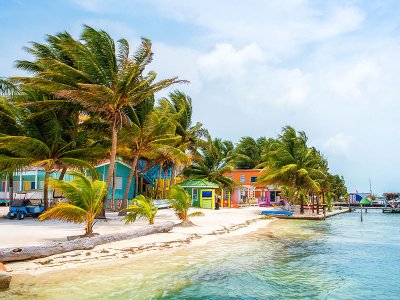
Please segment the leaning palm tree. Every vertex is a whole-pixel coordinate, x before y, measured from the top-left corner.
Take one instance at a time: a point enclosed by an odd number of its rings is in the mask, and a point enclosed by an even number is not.
[[[139,158],[149,159],[154,158],[155,154],[167,145],[174,145],[181,139],[175,135],[175,126],[168,116],[161,115],[154,110],[154,99],[151,97],[134,108],[131,109],[130,117],[132,120],[131,124],[123,127],[120,133],[120,146],[118,149],[118,154],[130,162],[131,167],[124,193],[124,197],[122,205],[120,215],[126,213],[125,209],[127,205],[129,193],[133,179],[135,177],[135,191],[134,195],[137,196],[138,186],[137,177],[138,179],[138,166]]]
[[[110,164],[106,180],[107,194],[110,187],[117,151],[118,133],[124,123],[130,123],[126,110],[128,106],[135,106],[157,92],[173,84],[180,82],[176,77],[155,82],[157,74],[153,71],[145,72],[152,60],[153,56],[151,41],[143,38],[141,44],[131,57],[128,40],[122,39],[118,40],[118,50],[109,34],[101,30],[97,30],[85,25],[79,40],[75,40],[67,33],[61,33],[54,36],[48,35],[46,44],[33,43],[32,47],[26,50],[35,56],[35,62],[23,61],[18,61],[16,66],[35,73],[34,77],[14,79],[52,94],[59,98],[80,105],[83,112],[91,116],[99,117],[108,124],[108,129],[111,135]]]
[[[138,217],[143,219],[147,219],[148,220],[150,225],[154,224],[154,220],[158,210],[158,207],[154,205],[154,204],[153,200],[142,195],[139,195],[133,199],[133,204],[129,205],[126,209],[127,213],[123,220],[125,220],[126,224],[130,223],[135,222]]]
[[[181,137],[180,142],[175,146],[182,151],[192,156],[198,155],[198,147],[204,143],[203,137],[207,137],[207,130],[204,128],[202,123],[198,122],[193,125],[192,118],[192,99],[187,95],[180,91],[176,90],[169,94],[169,98],[162,98],[160,101],[160,108],[164,111],[168,111],[172,118],[176,127],[175,134]],[[171,174],[171,185],[175,185],[175,174],[178,165],[185,165],[185,162],[177,160],[176,161],[170,160],[166,162],[172,170]]]
[[[62,180],[51,179],[50,186],[61,191],[69,203],[60,203],[50,208],[50,209],[39,216],[39,220],[42,221],[48,219],[59,219],[63,221],[77,223],[86,223],[84,236],[89,237],[93,236],[93,227],[95,223],[95,217],[101,212],[103,205],[102,200],[106,192],[106,186],[105,182],[97,180],[93,181],[80,172],[74,171],[69,171],[68,174],[72,175],[74,178],[70,183]]]
[[[204,212],[198,212],[188,213],[189,207],[190,209],[192,199],[188,193],[183,187],[178,185],[173,185],[175,186],[171,186],[168,196],[169,203],[170,203],[172,208],[175,210],[176,214],[181,221],[180,226],[191,226],[195,225],[188,219],[191,217],[200,216],[204,216]]]
[[[18,121],[16,109],[12,105],[7,98],[0,97],[0,136],[5,136],[10,134],[15,135],[21,134],[22,130],[21,126]],[[14,193],[14,189],[13,176],[15,169],[11,167],[11,168],[0,170],[0,178],[7,179],[9,198],[9,204],[12,205]],[[0,154],[10,154],[3,151],[3,153],[0,152]]]
[[[260,175],[257,179],[257,183],[268,184],[275,184],[284,185],[289,187],[289,192],[288,199],[290,203],[296,202],[300,195],[300,191],[305,191],[319,192],[320,188],[319,184],[315,179],[323,175],[318,167],[320,162],[315,154],[315,149],[307,147],[307,137],[304,132],[297,133],[291,126],[286,126],[277,141],[272,145],[266,162],[267,166],[260,172]],[[301,210],[303,214],[304,197],[300,196]]]
[[[233,154],[235,167],[239,169],[249,169],[258,168],[264,161],[265,156],[268,152],[269,148],[272,143],[273,139],[268,139],[264,137],[258,138],[256,141],[254,138],[246,136],[241,138],[238,144],[235,148]]]
[[[28,166],[41,167],[44,169],[45,173],[43,196],[45,208],[47,211],[49,203],[48,202],[49,180],[51,173],[70,167],[74,168],[87,169],[95,176],[98,174],[92,165],[99,160],[104,152],[104,149],[96,147],[75,148],[73,143],[67,142],[63,139],[62,127],[59,120],[53,111],[46,111],[34,114],[30,114],[24,121],[25,136],[4,136],[0,137],[0,171],[20,169]]]
[[[183,170],[183,174],[186,178],[201,179],[205,179],[218,184],[222,187],[227,187],[232,189],[236,184],[233,180],[223,175],[233,169],[232,158],[231,154],[233,149],[233,144],[229,141],[223,141],[220,139],[213,139],[208,134],[207,143],[200,147],[199,154],[193,158],[193,164]]]

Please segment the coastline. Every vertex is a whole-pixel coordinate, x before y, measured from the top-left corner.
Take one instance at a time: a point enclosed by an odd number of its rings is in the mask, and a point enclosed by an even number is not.
[[[19,277],[32,276],[38,276],[47,273],[58,272],[64,270],[73,270],[79,268],[105,268],[125,263],[128,259],[142,257],[149,255],[155,255],[160,252],[170,251],[180,247],[192,247],[205,244],[223,237],[236,236],[244,235],[262,228],[265,228],[278,219],[266,219],[258,213],[263,208],[253,207],[242,209],[223,209],[218,211],[204,210],[205,216],[193,218],[192,221],[197,226],[189,227],[183,227],[175,226],[172,231],[165,233],[159,233],[121,241],[100,245],[91,250],[78,250],[33,260],[7,263],[5,266],[17,282]],[[163,210],[162,217],[157,220],[160,222],[167,220],[171,221],[174,217],[172,210]],[[180,221],[175,219],[174,221],[177,225]],[[129,228],[130,225],[125,225]]]

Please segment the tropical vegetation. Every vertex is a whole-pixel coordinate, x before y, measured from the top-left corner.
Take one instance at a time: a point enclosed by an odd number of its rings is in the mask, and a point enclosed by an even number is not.
[[[26,50],[32,56],[32,60],[18,60],[15,66],[31,74],[23,77],[0,78],[0,178],[8,178],[9,198],[13,201],[13,173],[28,168],[36,168],[44,171],[45,175],[43,196],[47,212],[43,216],[59,216],[64,204],[57,206],[57,214],[49,205],[48,196],[55,174],[62,180],[67,171],[80,171],[93,178],[93,182],[76,174],[72,185],[95,183],[98,175],[94,167],[101,162],[108,161],[109,167],[104,179],[105,189],[103,201],[99,215],[103,215],[109,193],[114,197],[116,172],[115,163],[118,158],[131,167],[124,190],[120,214],[125,216],[125,222],[133,222],[139,217],[144,217],[152,224],[157,210],[151,199],[167,197],[181,220],[185,222],[193,215],[188,213],[190,203],[187,193],[176,185],[177,179],[204,179],[216,183],[222,188],[232,189],[238,184],[225,175],[233,169],[261,169],[257,184],[278,184],[291,204],[300,204],[303,213],[305,204],[315,199],[323,203],[341,199],[347,194],[344,177],[330,173],[327,158],[315,148],[308,145],[308,135],[289,126],[284,127],[279,137],[242,137],[236,145],[231,141],[213,137],[201,123],[193,121],[193,104],[190,96],[179,90],[174,90],[165,97],[156,100],[157,92],[178,83],[186,82],[175,77],[157,81],[157,74],[149,70],[153,57],[151,40],[143,38],[133,53],[126,39],[115,40],[104,31],[84,25],[80,38],[76,39],[66,32],[47,36],[44,43],[33,42]],[[157,179],[150,191],[143,192],[139,188],[138,177],[148,170],[155,170]],[[93,210],[82,206],[83,199],[77,204],[71,203],[85,211]],[[128,206],[131,188],[134,187],[132,204]],[[82,210],[76,220],[83,220]],[[56,186],[65,187],[58,180]]]
[[[72,181],[69,182],[51,178],[50,182],[50,186],[61,191],[68,202],[62,202],[53,206],[39,216],[39,220],[42,221],[48,219],[57,219],[68,222],[79,223],[85,223],[85,232],[84,236],[88,237],[93,236],[93,227],[95,223],[95,218],[101,211],[103,207],[103,198],[106,193],[106,183],[99,180],[92,180],[82,173],[75,171],[68,171],[69,174],[74,177]]]
[[[159,208],[154,204],[153,199],[146,197],[142,195],[139,195],[133,199],[133,203],[126,208],[127,214],[124,218],[126,224],[133,223],[139,218],[148,220],[150,225],[154,224],[155,217]]]
[[[170,189],[168,196],[169,202],[171,206],[175,211],[178,218],[182,221],[181,225],[186,226],[190,226],[194,224],[188,220],[191,217],[202,216],[205,214],[199,211],[190,213],[188,212],[192,201],[191,197],[185,189],[181,186],[177,185],[173,185]]]

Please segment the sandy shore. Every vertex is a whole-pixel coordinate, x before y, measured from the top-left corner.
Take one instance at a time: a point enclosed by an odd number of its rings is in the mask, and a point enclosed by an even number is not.
[[[7,269],[13,274],[26,274],[35,275],[53,271],[90,266],[96,267],[100,265],[117,264],[125,259],[144,255],[153,254],[158,251],[180,247],[188,247],[203,244],[223,236],[242,235],[267,226],[272,220],[262,219],[259,213],[266,208],[252,207],[247,207],[240,209],[202,210],[206,216],[191,219],[197,226],[189,227],[175,227],[171,232],[151,235],[133,239],[116,242],[98,246],[89,251],[74,251],[29,261],[10,263],[6,264]],[[34,219],[28,219],[21,221],[0,219],[0,248],[36,245],[49,241],[65,241],[67,236],[72,235],[82,234],[82,225],[64,223],[57,221],[40,222]],[[144,225],[146,221],[140,221],[126,226],[115,213],[108,213],[106,221],[100,221],[95,226],[95,231],[101,234],[125,231]],[[156,223],[168,221],[179,222],[171,209],[162,209],[157,216]]]

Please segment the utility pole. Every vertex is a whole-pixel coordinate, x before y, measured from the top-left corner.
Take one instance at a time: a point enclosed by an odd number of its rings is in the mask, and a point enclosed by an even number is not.
[[[372,192],[371,179],[369,178],[370,192],[371,198],[372,198]],[[372,199],[371,199],[371,200],[372,200]]]

